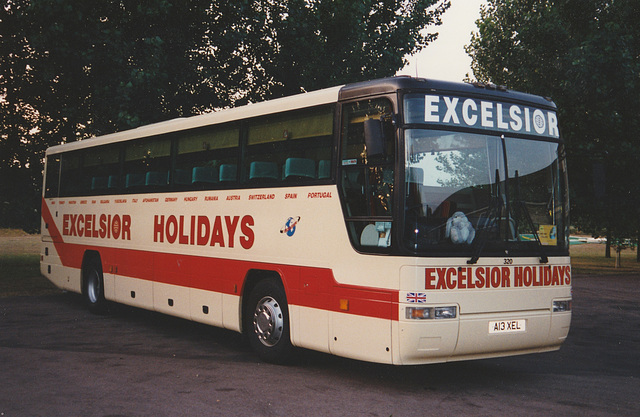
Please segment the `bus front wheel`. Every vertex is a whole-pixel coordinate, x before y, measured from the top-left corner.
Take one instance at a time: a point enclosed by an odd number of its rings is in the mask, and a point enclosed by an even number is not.
[[[282,287],[272,280],[265,280],[258,283],[251,292],[245,317],[245,326],[251,346],[262,360],[272,363],[284,363],[288,361],[293,350],[290,339],[290,334],[288,310],[285,293]]]
[[[92,260],[85,268],[84,291],[83,291],[86,303],[90,311],[95,314],[104,314],[107,309],[107,303],[104,294],[104,283],[101,265],[98,260]]]

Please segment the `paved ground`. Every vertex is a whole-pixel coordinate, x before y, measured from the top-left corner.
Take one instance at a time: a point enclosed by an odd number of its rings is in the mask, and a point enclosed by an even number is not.
[[[568,341],[559,352],[499,359],[414,367],[395,367],[364,363],[307,351],[300,352],[292,366],[274,366],[258,361],[239,334],[124,306],[115,306],[108,316],[96,316],[88,313],[78,295],[62,294],[34,297],[0,298],[0,417],[9,416],[410,416],[436,415],[441,416],[636,416],[640,412],[640,276],[574,276],[574,311],[572,327]],[[6,236],[0,239],[0,250],[37,251],[37,239],[24,238],[8,241]]]
[[[304,415],[343,416],[502,415],[623,416],[640,415],[640,289],[637,276],[574,278],[574,321],[569,340],[559,352],[499,359],[417,367],[394,367],[364,363],[306,351],[301,352],[292,366],[275,366],[259,362],[238,334],[123,306],[117,306],[109,316],[96,316],[87,312],[78,296],[67,294],[38,297],[0,298],[0,416],[175,416],[196,415],[219,416],[281,416]]]

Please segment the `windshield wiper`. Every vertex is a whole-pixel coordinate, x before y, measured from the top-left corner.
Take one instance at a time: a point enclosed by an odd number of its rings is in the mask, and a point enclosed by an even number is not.
[[[516,219],[520,216],[525,220],[530,231],[533,235],[539,251],[540,263],[548,263],[548,257],[543,246],[536,228],[526,204],[520,197],[520,182],[518,170],[515,171],[516,189],[516,199],[512,205],[514,212],[514,216]],[[516,231],[518,229],[516,224]]]
[[[496,168],[495,178],[496,190],[495,195],[492,194],[491,200],[487,210],[488,213],[484,223],[482,215],[478,221],[476,237],[472,244],[472,255],[471,259],[467,260],[467,264],[476,264],[478,261],[486,243],[489,239],[488,237],[490,228],[496,227],[497,235],[500,236],[500,220],[502,208],[506,205],[500,193],[499,187],[500,179],[499,170]]]
[[[495,181],[497,189],[495,195],[492,195],[490,204],[487,210],[488,213],[486,218],[481,217],[478,224],[476,237],[472,244],[472,255],[471,259],[467,260],[467,264],[476,264],[478,261],[493,229],[500,236],[500,221],[502,209],[506,204],[499,191],[500,178],[498,169],[496,175]],[[540,239],[539,235],[526,204],[520,197],[520,181],[517,169],[515,173],[516,189],[516,199],[509,206],[506,211],[511,211],[516,222],[518,218],[522,218],[526,223],[528,229],[532,234],[536,243],[541,263],[548,264],[548,257]],[[514,229],[518,230],[517,222]]]

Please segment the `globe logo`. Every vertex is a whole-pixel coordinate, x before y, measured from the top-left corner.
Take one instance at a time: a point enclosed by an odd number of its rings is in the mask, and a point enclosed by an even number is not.
[[[296,228],[297,225],[300,220],[300,216],[296,216],[298,217],[289,217],[286,222],[284,227],[280,229],[280,233],[286,233],[286,235],[290,237],[294,235]]]

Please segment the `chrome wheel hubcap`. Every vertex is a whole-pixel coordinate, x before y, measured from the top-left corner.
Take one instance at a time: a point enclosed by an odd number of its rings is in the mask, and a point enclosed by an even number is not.
[[[282,337],[283,329],[283,312],[281,307],[277,301],[271,296],[264,296],[258,303],[254,313],[253,322],[254,330],[259,339],[264,346],[272,347],[276,345]]]
[[[88,278],[87,289],[87,293],[90,303],[96,303],[99,299],[100,291],[99,278],[97,273],[94,269],[91,273]]]

